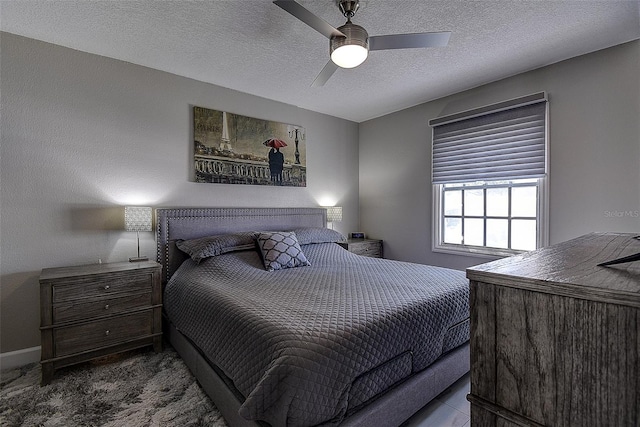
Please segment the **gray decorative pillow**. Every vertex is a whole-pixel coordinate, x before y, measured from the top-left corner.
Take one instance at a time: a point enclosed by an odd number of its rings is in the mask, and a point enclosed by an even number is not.
[[[266,271],[271,271],[295,267],[311,265],[302,251],[299,244],[295,233],[291,231],[287,232],[259,232],[255,234],[257,243],[262,255]]]
[[[345,237],[337,231],[331,229],[318,227],[308,227],[304,228],[293,229],[297,237],[299,244],[302,245],[318,243],[325,243],[342,242],[346,241]]]
[[[254,231],[253,232],[240,233],[221,235],[209,236],[195,239],[185,240],[177,240],[176,245],[179,249],[189,255],[196,263],[200,263],[202,259],[234,251],[251,249],[255,249]]]

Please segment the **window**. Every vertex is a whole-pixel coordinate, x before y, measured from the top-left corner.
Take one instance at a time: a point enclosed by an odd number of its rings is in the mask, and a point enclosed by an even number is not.
[[[437,200],[436,205],[439,221],[436,227],[436,248],[445,251],[449,250],[482,253],[494,255],[505,255],[520,251],[533,250],[541,246],[544,240],[540,234],[542,228],[539,222],[541,208],[540,204],[543,179],[526,179],[522,180],[490,181],[484,182],[445,184],[436,187]]]
[[[434,251],[496,255],[506,255],[535,249],[546,244],[546,99],[542,93],[475,110],[432,120],[430,124],[433,128],[433,151],[432,178],[434,189]]]

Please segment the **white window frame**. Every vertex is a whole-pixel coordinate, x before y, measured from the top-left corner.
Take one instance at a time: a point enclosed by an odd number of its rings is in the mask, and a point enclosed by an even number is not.
[[[444,243],[443,229],[444,225],[443,200],[444,193],[444,184],[433,184],[433,220],[432,233],[433,237],[432,246],[432,252],[462,255],[469,255],[486,258],[505,257],[525,252],[527,251],[521,250],[489,247],[449,243]],[[537,178],[537,184],[538,192],[536,213],[537,225],[537,231],[536,240],[537,248],[543,247],[548,245],[549,236],[548,217],[548,176]],[[485,212],[484,219],[487,217]]]

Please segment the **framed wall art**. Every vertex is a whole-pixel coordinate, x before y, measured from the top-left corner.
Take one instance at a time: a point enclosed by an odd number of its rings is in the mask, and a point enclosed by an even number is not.
[[[193,119],[195,182],[306,187],[306,156],[305,129],[300,126],[259,119],[221,111],[193,106]]]

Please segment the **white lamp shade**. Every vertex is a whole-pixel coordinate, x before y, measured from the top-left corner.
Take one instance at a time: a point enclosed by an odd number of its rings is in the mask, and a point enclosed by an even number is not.
[[[327,211],[327,222],[338,222],[342,221],[342,207],[338,206],[333,206],[329,207],[326,207]]]
[[[125,231],[152,231],[152,207],[133,207],[127,206],[125,209]]]
[[[342,68],[352,68],[356,67],[364,62],[368,55],[368,50],[364,47],[360,45],[353,44],[349,45],[344,45],[337,48],[331,53],[331,60],[337,65]]]

